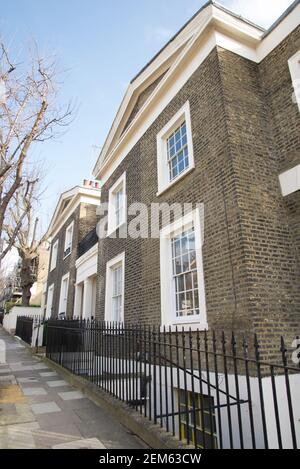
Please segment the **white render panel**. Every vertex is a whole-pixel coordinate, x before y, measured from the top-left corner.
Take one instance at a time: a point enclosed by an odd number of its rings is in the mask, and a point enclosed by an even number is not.
[[[300,190],[300,164],[293,168],[281,174],[279,177],[281,188],[282,194],[284,197],[293,193],[299,190]]]
[[[90,252],[89,250],[90,255],[85,255],[86,257],[82,256],[82,261],[80,261],[80,265],[77,261],[77,270],[76,283],[78,284],[83,282],[88,278],[97,274],[98,246],[99,245],[96,245],[96,249],[92,248],[94,252]]]

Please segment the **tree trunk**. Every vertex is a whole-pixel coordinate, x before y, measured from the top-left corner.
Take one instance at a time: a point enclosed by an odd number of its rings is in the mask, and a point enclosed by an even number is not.
[[[30,307],[28,306],[30,306],[31,292],[32,291],[30,291],[33,284],[32,282],[30,285],[28,284],[22,287],[22,306]]]
[[[22,257],[22,262],[20,275],[21,279],[22,297],[22,305],[28,307],[30,304],[31,295],[31,291],[30,291],[35,281],[35,276],[33,275],[32,268],[32,258]]]

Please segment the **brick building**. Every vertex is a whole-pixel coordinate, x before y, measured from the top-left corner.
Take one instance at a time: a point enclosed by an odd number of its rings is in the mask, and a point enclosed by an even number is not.
[[[97,221],[97,208],[100,204],[100,191],[97,183],[85,181],[83,186],[78,186],[62,194],[59,200],[48,230],[47,234],[51,243],[51,250],[47,286],[45,294],[46,300],[46,317],[59,318],[71,318],[75,315],[89,319],[95,314],[96,292],[97,254],[97,243],[98,239],[95,232]]]
[[[131,82],[94,169],[94,177],[102,180],[101,203],[109,202],[108,225],[108,237],[99,240],[97,314],[99,319],[189,327],[202,330],[221,329],[229,331],[257,333],[266,353],[272,354],[272,343],[278,345],[279,335],[284,334],[289,341],[300,331],[300,198],[300,101],[299,92],[300,70],[300,2],[296,1],[268,32],[211,1],[201,9]],[[149,215],[151,204],[164,203],[193,204],[193,208],[183,216],[173,215],[167,224],[156,211],[152,216],[160,230],[158,237],[145,237],[149,231],[144,216],[142,224],[143,236],[135,239],[123,235],[135,216],[126,210],[138,202],[146,205]]]

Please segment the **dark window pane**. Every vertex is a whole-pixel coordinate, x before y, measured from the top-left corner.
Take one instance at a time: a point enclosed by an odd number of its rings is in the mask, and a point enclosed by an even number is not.
[[[185,272],[189,270],[189,257],[188,255],[184,255],[182,258],[182,266],[183,272]]]
[[[185,290],[184,280],[184,276],[181,276],[177,278],[177,290],[178,294],[180,292],[184,292]]]
[[[185,275],[186,289],[188,291],[193,289],[192,276],[192,274],[190,273]]]

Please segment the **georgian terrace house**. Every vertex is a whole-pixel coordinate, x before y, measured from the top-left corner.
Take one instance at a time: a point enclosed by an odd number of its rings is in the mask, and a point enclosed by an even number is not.
[[[100,192],[98,183],[85,180],[83,186],[78,186],[62,194],[59,200],[48,230],[47,235],[51,242],[51,250],[46,293],[46,318],[72,318],[73,316],[90,319],[95,315],[96,297],[96,281],[98,250],[97,246],[98,238],[96,233],[97,215],[97,209],[100,204]]]
[[[296,1],[268,31],[234,14],[210,0],[166,45],[131,82],[114,121],[94,170],[94,177],[102,180],[101,203],[109,202],[108,235],[99,241],[97,315],[101,320],[189,327],[202,330],[218,330],[257,333],[265,354],[272,355],[273,346],[278,346],[281,333],[291,341],[300,330],[300,112],[299,82],[300,78],[300,2]],[[192,203],[196,207],[181,219],[174,218],[168,225],[164,225],[160,216],[160,237],[146,239],[120,236],[133,217],[126,210],[137,201],[149,207],[155,203]]]

